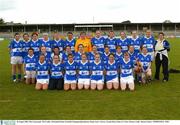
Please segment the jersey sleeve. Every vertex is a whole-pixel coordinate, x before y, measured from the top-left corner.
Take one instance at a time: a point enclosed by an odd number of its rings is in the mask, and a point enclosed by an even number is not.
[[[79,40],[79,38],[76,42],[75,47],[75,52],[78,52]]]

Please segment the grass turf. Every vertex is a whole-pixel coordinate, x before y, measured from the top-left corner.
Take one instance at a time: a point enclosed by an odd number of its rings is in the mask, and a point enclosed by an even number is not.
[[[139,119],[146,120],[155,119],[159,120],[166,119],[173,120],[180,119],[180,74],[170,74],[170,79],[168,83],[163,83],[160,81],[153,81],[153,84],[145,86],[136,85],[136,90],[133,92],[126,91],[126,92],[111,90],[95,91],[85,90],[67,91],[69,92],[61,91],[37,91],[34,89],[34,85],[26,85],[22,83],[18,84],[14,84],[11,80],[11,66],[9,62],[9,55],[7,49],[8,41],[7,40],[0,42],[0,119],[19,119],[23,120],[28,119],[52,119],[64,120],[68,119],[79,120],[91,119],[100,120],[110,119],[119,120],[125,120],[123,119],[132,120],[134,119],[139,120]],[[180,39],[169,39],[171,45],[170,60],[170,67],[173,68],[180,69]]]

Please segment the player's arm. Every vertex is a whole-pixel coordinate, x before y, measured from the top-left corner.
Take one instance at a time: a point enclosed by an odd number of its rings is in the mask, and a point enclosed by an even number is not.
[[[88,52],[91,52],[92,50],[92,45],[91,40],[87,40],[89,41],[88,50]]]
[[[79,40],[78,38],[75,45],[75,52],[78,52]]]

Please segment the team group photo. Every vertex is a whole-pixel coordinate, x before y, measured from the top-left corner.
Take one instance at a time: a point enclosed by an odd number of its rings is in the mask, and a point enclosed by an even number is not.
[[[21,82],[25,79],[25,84],[36,84],[35,87],[38,90],[54,89],[63,90],[87,89],[96,90],[102,90],[105,88],[118,90],[116,89],[126,90],[126,86],[131,91],[135,90],[135,81],[141,85],[151,83],[155,80],[160,80],[159,76],[161,64],[163,69],[163,75],[162,82],[168,82],[169,75],[168,72],[168,52],[170,48],[169,42],[165,39],[164,32],[159,32],[157,40],[153,37],[150,30],[147,30],[143,36],[139,36],[136,31],[131,31],[131,36],[127,36],[125,32],[119,32],[119,38],[116,37],[114,31],[109,31],[108,36],[102,36],[101,31],[97,30],[94,37],[88,36],[87,37],[86,32],[81,32],[78,38],[75,39],[72,32],[68,32],[64,39],[62,39],[60,33],[54,32],[51,40],[48,33],[42,33],[42,38],[39,38],[37,31],[31,34],[25,33],[21,34],[17,33],[14,34],[14,39],[10,42],[9,47],[10,58],[12,66],[12,79],[14,83]],[[155,63],[155,69],[152,69],[152,63]],[[152,70],[155,70],[155,75],[152,74]]]
[[[69,124],[76,125],[82,124],[84,125],[91,124],[136,125],[140,124],[145,125],[167,125],[176,123],[180,124],[180,69],[180,29],[179,0],[153,0],[149,1],[139,0],[106,0],[102,1],[94,0],[89,1],[79,0],[0,0],[0,125],[59,125]]]

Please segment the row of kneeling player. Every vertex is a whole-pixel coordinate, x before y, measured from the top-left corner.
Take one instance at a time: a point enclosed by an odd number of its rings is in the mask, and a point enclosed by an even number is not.
[[[68,55],[68,61],[64,63],[61,63],[58,55],[53,55],[53,61],[50,65],[45,59],[45,55],[40,55],[37,61],[32,57],[34,57],[33,53],[33,49],[29,49],[28,53],[29,59],[25,62],[26,78],[26,83],[36,83],[36,89],[38,90],[54,89],[75,90],[76,88],[81,89],[89,89],[96,90],[94,89],[102,90],[104,87],[104,83],[106,83],[108,89],[120,89],[125,90],[128,84],[129,90],[134,90],[134,74],[138,75],[138,80],[144,83],[148,80],[149,81],[151,77],[151,56],[147,54],[147,50],[145,46],[142,49],[142,54],[139,55],[135,63],[134,61],[130,59],[129,53],[125,53],[123,57],[120,61],[116,62],[115,59],[114,54],[110,54],[108,62],[105,65],[101,60],[100,54],[95,54],[95,60],[91,63],[87,60],[87,56],[84,52],[81,56],[82,60],[79,63],[74,61],[73,55],[71,54]]]

